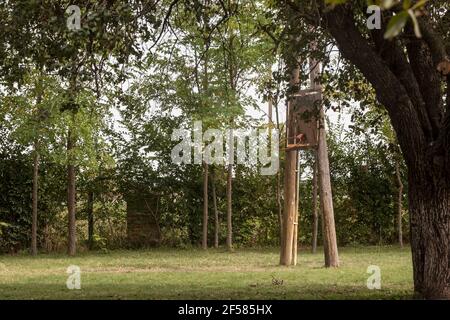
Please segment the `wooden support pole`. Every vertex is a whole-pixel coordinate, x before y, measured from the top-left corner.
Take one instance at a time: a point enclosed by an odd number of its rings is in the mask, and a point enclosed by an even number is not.
[[[291,151],[286,153],[285,174],[285,190],[284,207],[283,230],[283,237],[280,263],[283,265],[292,265],[292,250],[294,239],[294,225],[296,213],[296,178],[297,156],[297,151]]]
[[[333,204],[329,163],[325,125],[325,114],[323,108],[321,108],[319,116],[319,136],[317,153],[318,161],[318,170],[320,197],[320,202],[322,214],[323,239],[325,263],[325,267],[339,267],[339,260],[336,235]],[[321,90],[321,86],[317,81],[320,65],[316,60],[310,58],[309,62],[311,70],[310,74],[311,86],[316,89]]]
[[[297,168],[298,156],[296,150],[286,150],[285,170],[284,189],[285,194],[284,201],[283,226],[283,231],[281,241],[280,264],[283,265],[291,265],[293,261],[293,246],[295,233],[294,231],[295,221],[297,213],[297,180]],[[299,71],[300,73],[299,65],[292,67],[290,83],[291,88],[298,88],[299,82]],[[292,114],[290,113],[291,107],[291,101],[288,101],[286,119],[286,137],[289,137],[292,127],[293,122],[291,118]]]
[[[299,151],[297,151],[296,168],[296,188],[295,186],[296,192],[295,208],[294,227],[293,243],[292,250],[292,265],[297,265],[298,247],[298,240],[299,218],[299,197],[300,175],[300,170]]]

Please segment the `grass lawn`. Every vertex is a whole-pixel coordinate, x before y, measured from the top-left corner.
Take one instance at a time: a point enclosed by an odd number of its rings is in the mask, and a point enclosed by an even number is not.
[[[409,248],[387,247],[349,247],[340,249],[341,267],[337,269],[323,269],[323,256],[321,252],[313,255],[305,249],[299,253],[299,265],[295,267],[278,267],[279,255],[277,248],[252,249],[238,249],[232,253],[228,253],[223,249],[210,249],[206,252],[199,249],[170,249],[164,248],[151,250],[98,252],[83,253],[73,258],[60,254],[42,254],[33,258],[26,255],[0,256],[0,299],[407,299],[413,296],[411,255]],[[78,265],[81,269],[81,290],[69,290],[66,286],[67,277],[66,270],[69,265]],[[368,265],[378,265],[381,269],[381,290],[369,290],[365,284],[370,274],[366,273]],[[273,277],[284,281],[282,285],[273,284]]]

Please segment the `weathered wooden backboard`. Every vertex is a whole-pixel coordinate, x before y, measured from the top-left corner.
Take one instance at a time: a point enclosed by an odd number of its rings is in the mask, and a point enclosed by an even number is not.
[[[321,93],[316,91],[304,91],[292,97],[289,103],[289,119],[287,149],[307,149],[316,147],[318,143],[318,127],[319,105],[321,98]]]
[[[132,247],[139,247],[158,246],[161,241],[161,234],[159,226],[157,207],[158,209],[158,197],[155,195],[148,195],[144,193],[138,194],[126,195],[125,199],[127,203],[127,236],[128,244]]]

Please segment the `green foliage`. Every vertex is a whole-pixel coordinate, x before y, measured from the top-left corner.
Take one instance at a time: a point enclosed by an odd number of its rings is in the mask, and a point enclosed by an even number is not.
[[[413,25],[416,36],[420,38],[421,34],[420,30],[419,23],[416,17],[422,13],[420,11],[424,9],[427,4],[431,0],[421,0],[414,3],[410,0],[367,0],[367,5],[377,5],[381,8],[385,10],[389,10],[395,5],[401,4],[401,10],[391,17],[387,26],[384,36],[384,38],[388,39],[392,39],[399,35],[409,20],[410,18]],[[325,0],[325,3],[332,6],[341,5],[350,1],[346,0]]]

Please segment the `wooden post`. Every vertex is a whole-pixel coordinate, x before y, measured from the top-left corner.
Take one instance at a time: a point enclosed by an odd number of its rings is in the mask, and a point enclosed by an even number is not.
[[[297,153],[296,166],[296,192],[295,197],[296,195],[295,206],[294,228],[293,242],[292,259],[292,265],[297,265],[298,247],[298,237],[299,209],[299,197],[300,175],[300,170],[299,153],[297,150],[296,155]]]
[[[321,209],[322,213],[323,237],[325,263],[325,267],[339,267],[339,260],[335,227],[334,213],[332,195],[329,164],[325,125],[325,113],[321,107],[319,118],[319,136],[317,153],[318,161],[318,171]],[[309,61],[311,71],[310,73],[311,87],[315,89],[321,90],[321,85],[316,82],[320,67],[318,62],[311,58]]]
[[[295,233],[294,230],[294,225],[297,213],[296,203],[297,183],[297,168],[298,156],[296,150],[286,150],[285,171],[285,179],[284,181],[285,189],[283,221],[283,232],[281,242],[280,265],[291,265],[293,261],[293,246]],[[292,69],[290,85],[293,89],[299,86],[299,71],[300,73],[299,64]],[[291,101],[288,101],[287,105],[286,124],[286,138],[292,133],[292,125],[293,121],[290,118]]]
[[[214,216],[215,225],[214,236],[214,248],[218,248],[219,246],[219,218],[217,204],[217,199],[215,185],[215,179],[214,172],[215,171],[211,172],[211,183],[213,200]]]
[[[31,253],[33,256],[37,255],[37,231],[38,209],[38,190],[39,168],[39,163],[40,159],[39,154],[39,144],[36,139],[34,144],[33,161],[33,178],[32,201],[32,226],[31,249]]]

